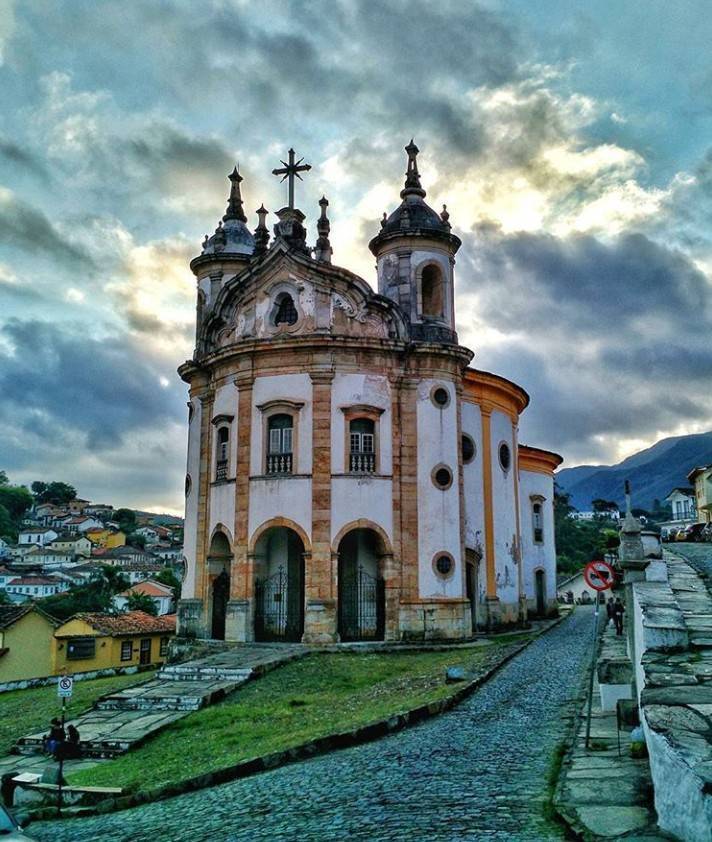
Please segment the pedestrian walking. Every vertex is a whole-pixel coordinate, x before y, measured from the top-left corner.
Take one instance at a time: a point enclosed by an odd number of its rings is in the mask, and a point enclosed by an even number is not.
[[[623,621],[624,607],[619,597],[617,598],[614,604],[613,610],[614,612],[614,621],[617,635],[622,637],[623,631]]]
[[[607,619],[606,626],[610,623],[615,625],[614,599],[614,598],[610,596],[606,604]]]

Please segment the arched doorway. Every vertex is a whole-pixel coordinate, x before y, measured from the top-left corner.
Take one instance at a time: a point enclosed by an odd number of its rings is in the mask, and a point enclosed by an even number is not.
[[[539,617],[545,616],[546,612],[546,600],[545,577],[545,571],[540,569],[535,572],[535,585],[536,607],[536,612]]]
[[[300,536],[289,527],[273,526],[262,533],[255,546],[256,581],[255,586],[255,638],[259,641],[277,640],[299,642],[304,632],[305,573],[304,564],[304,544]]]
[[[225,640],[225,625],[227,606],[230,590],[230,577],[229,572],[232,555],[229,540],[223,532],[216,532],[212,538],[208,555],[208,569],[217,574],[212,580],[211,609],[211,638],[217,640]]]
[[[383,640],[385,631],[385,584],[381,575],[379,561],[384,552],[380,536],[373,529],[357,528],[348,532],[341,540],[338,546],[338,631],[342,641],[371,640]]]

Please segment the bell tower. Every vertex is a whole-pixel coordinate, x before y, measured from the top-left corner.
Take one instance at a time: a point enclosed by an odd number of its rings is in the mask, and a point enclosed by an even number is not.
[[[398,303],[409,317],[412,337],[415,341],[457,343],[454,308],[454,257],[461,244],[459,238],[452,234],[446,205],[440,215],[424,202],[426,191],[422,188],[417,163],[418,148],[412,140],[405,148],[407,155],[407,168],[404,188],[400,194],[402,202],[390,216],[384,213],[379,234],[371,240],[368,246],[377,259],[379,293]]]

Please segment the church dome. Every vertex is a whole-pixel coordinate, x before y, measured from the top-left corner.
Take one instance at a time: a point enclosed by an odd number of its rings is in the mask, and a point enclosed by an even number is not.
[[[251,256],[255,250],[255,238],[246,225],[247,219],[243,210],[239,183],[243,180],[236,167],[229,176],[231,183],[231,189],[226,212],[212,236],[204,239],[201,255],[230,255]]]

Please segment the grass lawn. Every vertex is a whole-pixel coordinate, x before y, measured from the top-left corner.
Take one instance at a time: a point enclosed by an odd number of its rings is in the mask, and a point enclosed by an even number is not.
[[[57,686],[53,684],[42,687],[13,691],[0,694],[0,754],[7,754],[18,738],[43,730],[49,730],[50,719],[61,714],[61,705],[57,695]],[[108,693],[151,679],[154,675],[153,671],[75,682],[73,695],[67,706],[67,717],[71,718],[90,708],[98,698]]]
[[[485,646],[453,651],[385,653],[346,653],[314,655],[284,666],[245,686],[220,703],[192,714],[167,727],[144,745],[112,761],[71,775],[70,783],[120,786],[129,791],[158,787],[240,762],[246,759],[295,746],[311,739],[358,726],[452,694],[454,687],[445,683],[445,667],[458,665],[477,674],[498,662],[504,654],[520,642],[523,637],[517,636]]]

